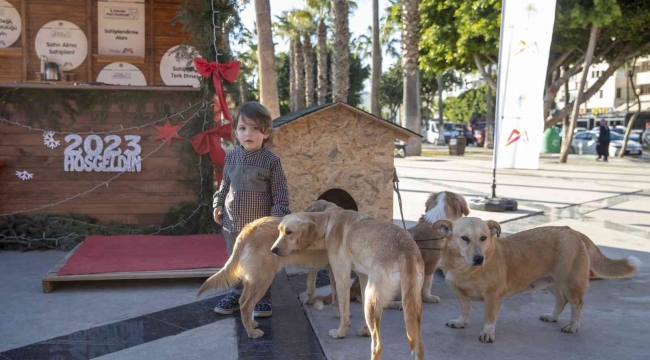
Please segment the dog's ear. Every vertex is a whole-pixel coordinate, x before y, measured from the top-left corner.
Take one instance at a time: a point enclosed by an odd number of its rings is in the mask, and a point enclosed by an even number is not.
[[[450,237],[453,233],[453,224],[451,221],[447,220],[437,220],[432,226],[433,229],[441,235],[445,237]]]
[[[491,233],[496,234],[497,237],[500,237],[501,233],[501,228],[499,223],[493,220],[488,220],[487,223],[489,229]]]
[[[301,220],[300,223],[300,229],[301,231],[299,241],[299,247],[301,251],[307,249],[318,237],[318,230],[316,225],[313,221],[307,220]]]
[[[461,210],[462,208],[462,213],[464,216],[468,216],[470,212],[468,205],[466,201],[462,195],[458,195],[456,196],[456,200],[460,205]]]

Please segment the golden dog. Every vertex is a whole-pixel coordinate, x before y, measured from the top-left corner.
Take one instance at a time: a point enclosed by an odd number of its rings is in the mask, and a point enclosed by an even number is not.
[[[419,293],[423,283],[424,264],[417,246],[407,231],[391,223],[381,223],[369,216],[348,210],[313,213],[298,213],[285,216],[279,226],[280,235],[272,248],[272,252],[282,257],[304,250],[315,244],[320,245],[322,241],[327,251],[331,268],[335,278],[340,316],[340,327],[329,331],[332,338],[344,338],[350,326],[349,313],[350,273],[353,269],[359,276],[363,297],[366,326],[360,329],[358,335],[372,335],[372,359],[381,359],[383,348],[380,335],[380,322],[384,307],[390,300],[401,284],[405,324],[410,347],[418,360],[425,359],[420,327],[422,308],[422,300]]]
[[[299,252],[283,258],[274,255],[270,250],[279,235],[278,226],[283,218],[271,217],[264,217],[246,225],[237,238],[232,254],[222,269],[204,282],[198,292],[197,297],[209,289],[224,289],[236,285],[241,279],[243,286],[243,291],[239,301],[242,321],[249,337],[256,338],[263,336],[265,332],[255,328],[259,325],[252,318],[252,313],[257,302],[262,298],[272,282],[276,274],[286,266],[294,266],[315,269],[323,269],[328,267],[328,255],[324,249]],[[314,203],[306,210],[311,211],[333,211],[341,209],[332,203],[320,200]],[[314,274],[307,282],[309,300],[313,297],[316,279]],[[333,285],[335,281],[330,277]],[[334,294],[335,285],[332,290]]]
[[[504,297],[527,290],[547,288],[556,298],[553,312],[539,316],[541,321],[556,322],[567,303],[571,304],[571,320],[561,331],[567,333],[576,333],[579,329],[584,295],[588,289],[590,268],[601,278],[626,278],[634,274],[642,263],[634,257],[618,260],[608,259],[587,236],[568,227],[541,227],[521,232],[496,240],[501,231],[499,223],[490,220],[486,222],[476,218],[461,218],[454,223],[444,220],[437,221],[433,226],[448,234],[442,257],[442,263],[446,272],[445,277],[447,283],[457,296],[462,312],[459,318],[448,322],[447,326],[454,328],[465,328],[471,312],[471,301],[485,301],[484,326],[479,338],[481,342],[493,342],[495,338],[495,328],[500,302]]]

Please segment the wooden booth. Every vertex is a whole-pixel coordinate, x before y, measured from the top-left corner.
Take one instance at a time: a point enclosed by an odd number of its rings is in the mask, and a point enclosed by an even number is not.
[[[182,146],[188,140],[176,138],[161,147],[160,135],[189,118],[198,108],[189,109],[182,116],[172,116],[199,102],[201,95],[198,75],[185,59],[178,59],[172,50],[188,39],[180,24],[174,24],[173,19],[182,0],[128,0],[117,2],[105,0],[0,0],[0,18],[5,26],[0,33],[0,117],[0,166],[0,214],[32,215],[42,213],[59,214],[74,213],[92,216],[104,221],[117,221],[139,225],[159,225],[169,209],[184,201],[196,202],[196,172],[183,163]],[[83,163],[87,154],[91,155],[91,165]],[[108,99],[117,100],[108,106]]]
[[[275,119],[272,139],[270,148],[281,157],[289,186],[290,198],[290,208],[294,211],[303,211],[310,203],[319,198],[336,202],[347,208],[357,207],[358,211],[370,214],[378,220],[392,222],[393,210],[394,142],[396,138],[405,141],[412,137],[421,137],[418,134],[341,102],[321,105],[301,110]]]

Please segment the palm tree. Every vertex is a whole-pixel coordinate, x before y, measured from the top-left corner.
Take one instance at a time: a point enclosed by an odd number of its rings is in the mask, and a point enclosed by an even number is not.
[[[289,107],[291,112],[297,110],[296,102],[297,103],[296,79],[295,66],[296,60],[295,47],[296,29],[292,24],[290,18],[290,13],[287,11],[283,11],[281,15],[276,17],[276,21],[274,25],[277,34],[282,38],[289,39],[290,76]]]
[[[317,101],[318,105],[324,104],[326,100],[327,90],[327,26],[325,22],[332,6],[330,0],[307,0],[307,4],[312,11],[313,15],[318,18],[317,35],[317,42],[318,46],[317,61],[318,78],[317,83]]]
[[[349,83],[349,70],[350,66],[349,55],[349,46],[350,36],[348,23],[349,9],[349,5],[347,0],[332,0],[332,6],[334,41],[332,60],[332,84],[333,100],[347,102]]]
[[[295,88],[296,96],[295,100],[296,104],[296,111],[305,107],[305,95],[304,97],[305,89],[304,62],[304,58],[303,47],[300,36],[296,36],[293,41],[295,58],[294,59]]]
[[[305,81],[306,85],[305,92],[306,107],[312,107],[314,104],[314,94],[315,90],[314,71],[314,65],[313,50],[311,42],[311,33],[303,33],[303,49],[304,57],[305,77]]]
[[[419,56],[418,52],[419,40],[419,31],[420,19],[418,11],[419,0],[402,0],[402,9],[401,13],[402,25],[402,57],[404,76],[404,99],[403,103],[404,111],[404,116],[403,125],[410,130],[419,133],[420,131],[420,123],[418,107],[419,103],[418,80],[418,66]],[[406,148],[406,156],[419,156],[421,152],[421,142],[415,138],[411,138]]]
[[[255,0],[255,7],[257,28],[258,40],[258,56],[260,84],[260,101],[269,111],[273,118],[280,116],[278,92],[275,75],[275,56],[271,28],[271,16],[269,0]]]

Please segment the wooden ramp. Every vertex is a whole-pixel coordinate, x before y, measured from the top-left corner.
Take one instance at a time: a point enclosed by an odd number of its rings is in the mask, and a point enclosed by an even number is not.
[[[123,272],[117,272],[98,274],[76,275],[69,275],[63,276],[57,275],[60,269],[66,264],[68,260],[81,245],[79,244],[54,266],[42,280],[42,288],[44,293],[49,293],[53,291],[57,283],[61,282],[80,281],[126,280],[143,279],[162,279],[185,278],[208,278],[217,272],[222,268],[211,268],[193,269],[175,270],[153,271]]]

